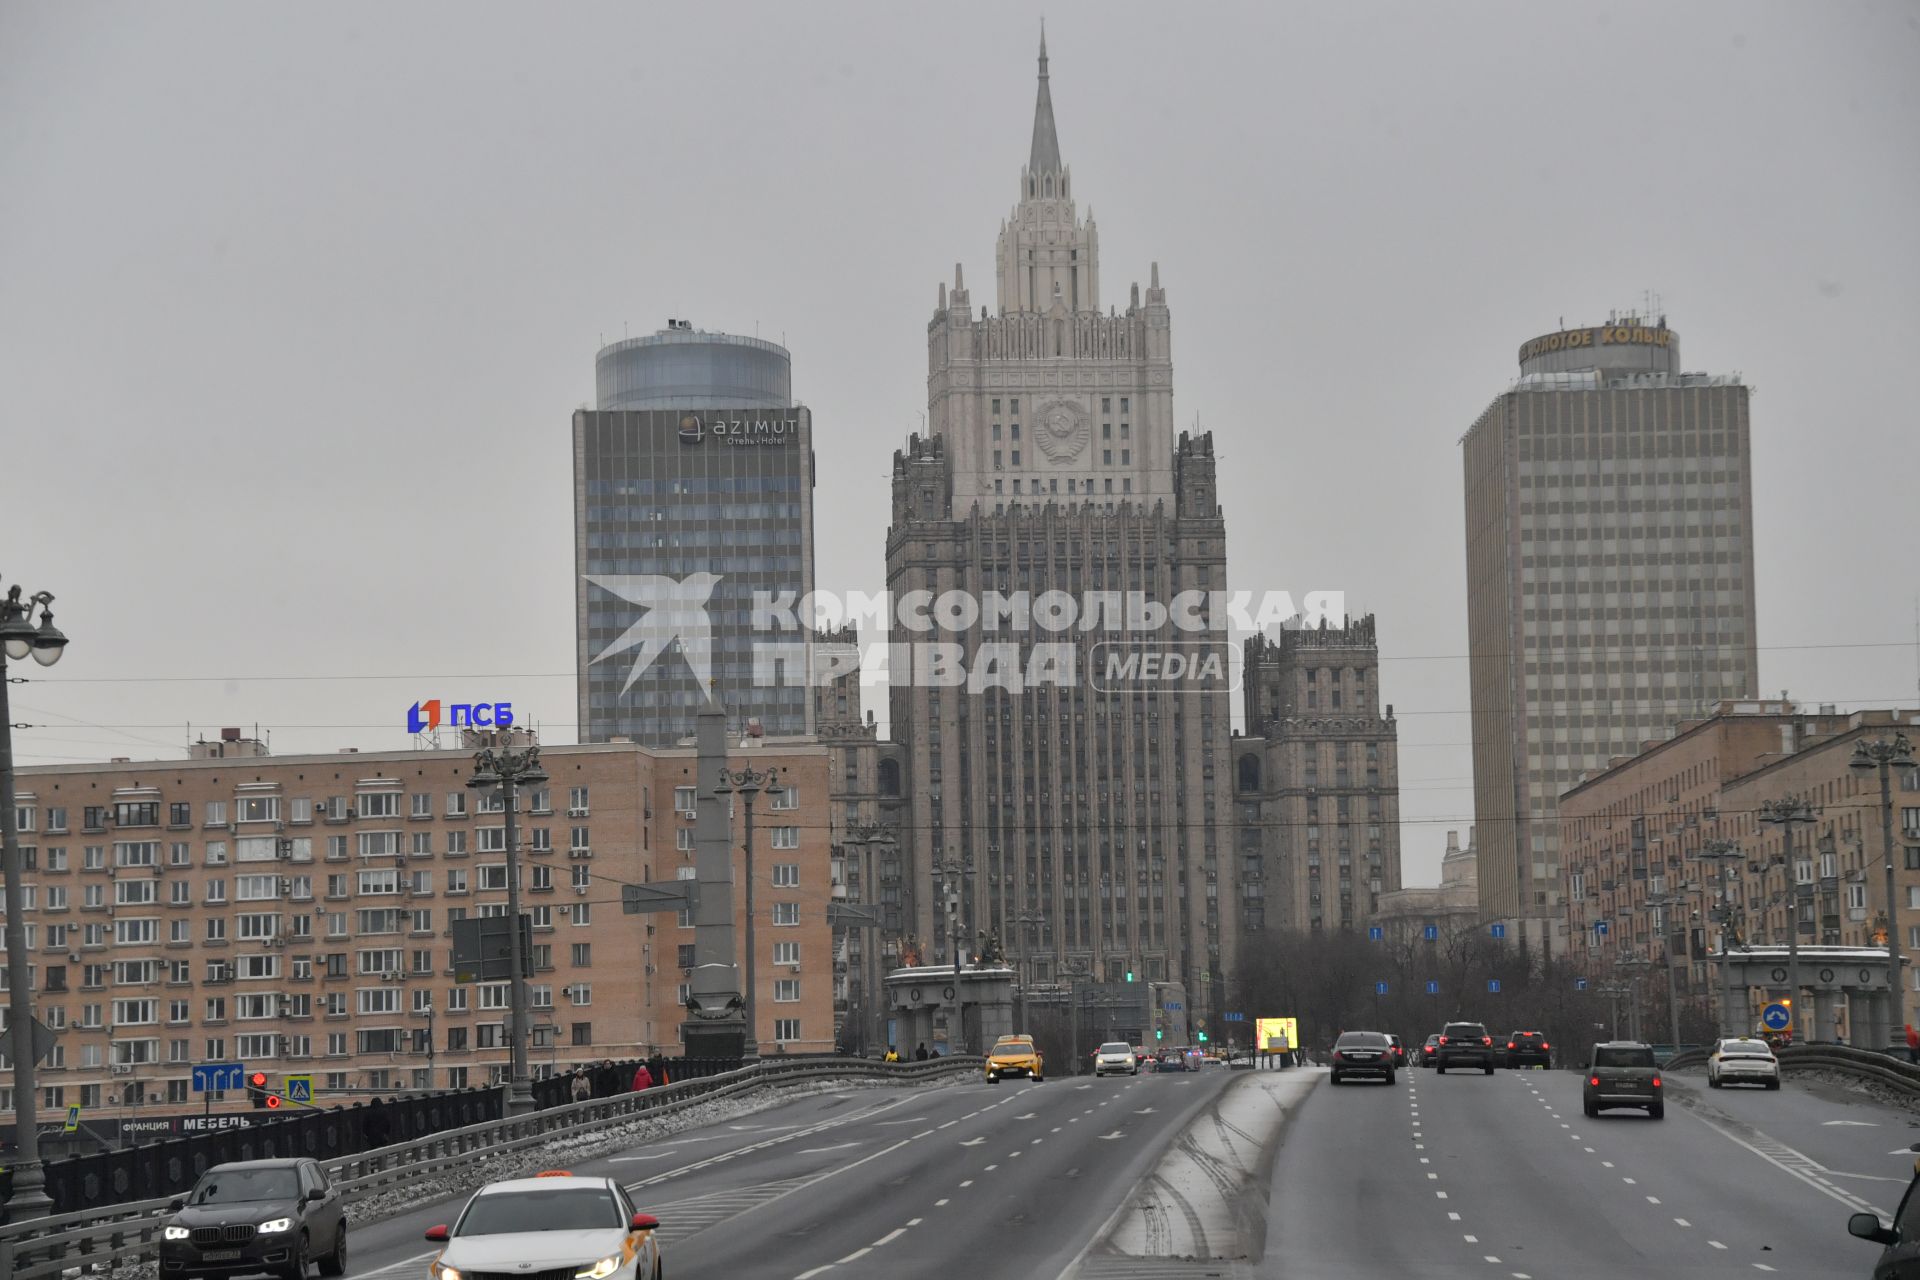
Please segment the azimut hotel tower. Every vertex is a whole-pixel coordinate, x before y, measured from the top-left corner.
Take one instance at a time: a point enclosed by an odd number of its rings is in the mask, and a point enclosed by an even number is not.
[[[714,687],[737,722],[757,719],[768,737],[811,733],[814,713],[806,680],[806,635],[756,635],[751,623],[755,596],[798,600],[813,589],[813,471],[810,412],[790,396],[790,356],[783,347],[760,339],[695,330],[688,321],[670,320],[662,331],[607,346],[597,358],[598,409],[577,411],[572,420],[576,575],[578,734],[582,743],[625,739],[648,746],[670,746],[694,735],[694,717]]]
[[[1757,675],[1749,391],[1737,377],[1683,372],[1677,333],[1660,320],[1622,315],[1600,326],[1549,333],[1520,347],[1520,378],[1485,410],[1463,438],[1472,729],[1479,892],[1483,917],[1518,924],[1508,935],[1558,951],[1565,944],[1556,803],[1585,776],[1672,734],[1676,723],[1707,717],[1721,700],[1754,698]]]

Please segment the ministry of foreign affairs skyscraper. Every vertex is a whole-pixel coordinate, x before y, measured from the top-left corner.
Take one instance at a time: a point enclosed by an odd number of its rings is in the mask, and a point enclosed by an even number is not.
[[[1154,266],[1146,290],[1134,283],[1122,309],[1102,300],[1098,234],[1091,212],[1081,217],[1056,132],[1044,38],[1031,146],[1013,210],[999,231],[991,306],[974,304],[959,266],[928,324],[929,431],[895,454],[886,565],[895,606],[910,594],[1064,593],[1080,605],[1080,620],[1061,630],[950,618],[931,632],[892,622],[891,725],[911,755],[911,853],[906,890],[921,958],[948,963],[956,924],[964,954],[996,934],[1006,959],[1033,981],[1184,981],[1196,1020],[1219,1008],[1239,929],[1227,794],[1231,691],[1225,679],[1177,686],[1105,675],[1110,652],[1224,652],[1223,630],[1108,630],[1086,617],[1096,596],[1137,592],[1154,601],[1225,588],[1224,531],[1210,434],[1175,431],[1169,306]],[[980,676],[982,643],[1015,646],[1025,683],[945,682],[936,671],[901,669],[899,645],[957,642],[972,677]],[[1072,670],[1057,680],[1033,678],[1036,645],[1070,645]]]

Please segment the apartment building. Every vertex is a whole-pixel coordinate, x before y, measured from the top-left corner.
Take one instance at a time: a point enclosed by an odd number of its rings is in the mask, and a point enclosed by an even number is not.
[[[469,790],[471,751],[431,750],[275,757],[232,730],[188,759],[26,768],[17,775],[17,815],[26,864],[27,936],[38,1018],[61,1035],[40,1076],[46,1106],[188,1105],[193,1064],[236,1060],[274,1076],[311,1074],[317,1090],[471,1087],[504,1077],[509,984],[456,982],[450,946],[455,920],[507,913],[506,815],[501,793]],[[677,1050],[695,939],[689,916],[621,914],[623,885],[693,876],[694,751],[611,743],[543,749],[549,784],[516,796],[522,901],[533,931],[531,1068],[540,1076],[581,1061]],[[760,796],[756,809],[757,1031],[764,1052],[823,1052],[834,1044],[827,752],[809,740],[742,740],[729,766],[778,769],[781,787]],[[743,814],[735,811],[736,880],[745,879]],[[12,1111],[11,1091],[0,1087],[0,1112]]]

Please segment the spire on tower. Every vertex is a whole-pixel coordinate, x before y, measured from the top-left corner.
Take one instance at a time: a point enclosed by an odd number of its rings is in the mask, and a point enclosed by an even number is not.
[[[1038,67],[1038,92],[1029,168],[1032,173],[1057,172],[1063,168],[1060,153],[1049,86],[1048,60],[1043,23],[1041,36]]]

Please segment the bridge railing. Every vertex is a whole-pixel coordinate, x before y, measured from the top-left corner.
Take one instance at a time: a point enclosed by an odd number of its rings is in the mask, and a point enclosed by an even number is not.
[[[882,1080],[909,1085],[980,1071],[980,1058],[955,1056],[920,1062],[892,1064],[866,1060],[823,1058],[765,1060],[725,1073],[617,1096],[561,1105],[515,1117],[492,1120],[322,1162],[349,1205],[400,1183],[414,1181],[475,1157],[532,1148],[556,1139],[613,1127],[639,1117],[665,1116],[705,1102],[768,1087],[822,1080]],[[0,1276],[10,1280],[54,1280],[70,1270],[110,1269],[156,1260],[160,1235],[175,1195],[104,1207],[84,1209],[0,1226]]]
[[[1840,1045],[1813,1044],[1787,1046],[1775,1050],[1783,1072],[1814,1069],[1833,1071],[1859,1079],[1874,1081],[1920,1098],[1920,1066],[1894,1057],[1889,1054]],[[1682,1051],[1663,1065],[1669,1071],[1705,1066],[1711,1054],[1711,1048],[1696,1048]]]

